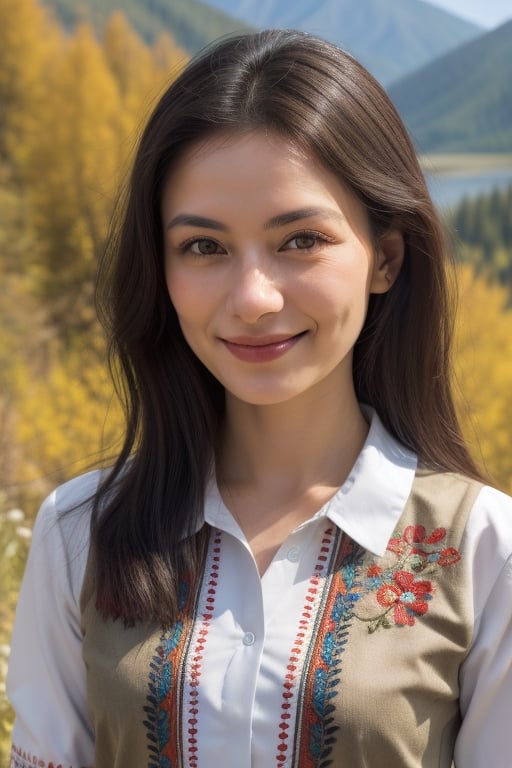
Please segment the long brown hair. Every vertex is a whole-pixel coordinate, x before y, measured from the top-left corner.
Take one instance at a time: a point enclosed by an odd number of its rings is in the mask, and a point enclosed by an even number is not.
[[[218,132],[265,128],[310,151],[356,193],[367,209],[376,236],[392,225],[402,230],[406,245],[405,262],[397,281],[387,294],[371,297],[367,319],[354,353],[354,379],[359,400],[374,406],[389,431],[415,452],[426,466],[478,476],[461,435],[454,408],[449,375],[452,305],[447,279],[447,250],[439,217],[433,205],[411,141],[395,109],[381,86],[357,61],[333,45],[309,35],[292,31],[266,31],[224,39],[194,59],[163,95],[148,122],[139,145],[121,220],[111,239],[100,277],[100,311],[109,337],[112,360],[119,371],[127,419],[126,437],[120,457],[96,493],[92,523],[98,608],[105,616],[122,617],[127,621],[152,620],[168,626],[176,617],[180,581],[198,576],[208,531],[201,527],[205,485],[213,463],[215,443],[224,408],[224,390],[191,352],[182,334],[165,283],[160,205],[163,183],[185,148]]]

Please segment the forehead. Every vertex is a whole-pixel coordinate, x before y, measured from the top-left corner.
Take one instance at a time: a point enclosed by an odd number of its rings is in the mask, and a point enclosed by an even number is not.
[[[234,131],[218,131],[186,147],[177,157],[170,172],[169,177],[178,172],[189,171],[198,166],[206,168],[212,159],[227,162],[232,158],[248,160],[257,156],[259,160],[265,159],[275,164],[276,157],[280,157],[287,162],[294,163],[314,162],[319,165],[320,161],[312,150],[301,146],[290,138],[264,129],[253,129]]]
[[[197,205],[203,202],[217,206],[223,203],[239,206],[245,201],[260,209],[264,206],[285,208],[296,203],[313,203],[319,198],[336,205],[341,203],[346,207],[348,198],[355,198],[348,186],[320,161],[313,152],[300,146],[288,138],[265,130],[219,133],[191,145],[182,152],[168,174],[164,188],[163,201],[164,207]]]

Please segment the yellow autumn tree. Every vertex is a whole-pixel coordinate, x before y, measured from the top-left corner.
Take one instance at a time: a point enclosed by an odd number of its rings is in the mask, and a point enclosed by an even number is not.
[[[476,277],[472,269],[466,265],[459,267],[460,303],[457,327],[455,353],[455,368],[461,391],[459,405],[465,432],[477,460],[482,460],[493,482],[508,493],[512,492],[512,364],[512,311],[507,307],[508,295],[506,288],[495,283],[490,283],[482,276]]]
[[[122,107],[118,87],[90,27],[82,24],[55,58],[45,76],[47,88],[44,106],[38,115],[38,133],[30,136],[27,145],[27,160],[24,170],[26,192],[41,250],[41,265],[40,282],[42,293],[58,327],[70,329],[87,328],[92,319],[91,292],[98,258],[103,248],[124,151],[119,129]]]
[[[127,139],[136,136],[150,109],[165,83],[174,76],[187,59],[187,54],[179,48],[169,33],[162,33],[151,47],[147,46],[133,29],[121,11],[115,11],[106,24],[103,39],[103,48],[107,62],[119,85],[123,106],[124,127]]]
[[[57,46],[39,77],[45,91],[37,117],[37,130],[24,135],[19,167],[24,186],[11,190],[0,187],[0,202],[6,202],[0,212],[0,265],[2,306],[0,310],[0,407],[2,478],[12,486],[15,481],[25,497],[37,478],[61,481],[85,467],[99,451],[101,428],[113,393],[104,362],[104,341],[95,319],[92,296],[98,260],[102,252],[120,177],[124,174],[142,115],[144,102],[160,77],[170,77],[167,68],[177,53],[170,38],[162,36],[153,50],[144,45],[119,13],[114,15],[106,31],[103,48],[86,24]],[[115,429],[121,429],[120,413],[113,409]],[[111,444],[112,430],[107,429],[106,442]]]
[[[151,93],[155,87],[155,75],[151,51],[143,42],[130,25],[121,11],[115,11],[106,24],[103,41],[103,48],[106,61],[119,86],[123,108],[124,134],[128,137],[142,117]]]
[[[151,49],[153,62],[158,77],[162,78],[164,84],[177,76],[189,58],[189,54],[184,49],[180,47],[172,36],[167,32],[162,32],[156,39]]]
[[[46,86],[44,74],[48,63],[60,46],[61,36],[59,28],[52,20],[47,10],[35,0],[0,0],[0,157],[15,157],[24,160],[25,138],[30,133],[37,133],[38,115],[46,93]]]

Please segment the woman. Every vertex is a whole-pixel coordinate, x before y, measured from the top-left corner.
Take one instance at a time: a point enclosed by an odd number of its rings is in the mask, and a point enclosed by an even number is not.
[[[453,406],[449,372],[450,324],[446,249],[440,224],[405,129],[381,87],[355,60],[326,42],[298,32],[271,31],[224,40],[191,62],[158,103],[140,142],[122,220],[107,255],[102,308],[114,360],[120,368],[127,415],[126,443],[112,471],[83,476],[56,490],[39,513],[14,631],[8,692],[17,713],[11,765],[267,768],[273,766],[411,766],[505,767],[510,761],[506,730],[512,699],[510,592],[512,539],[512,500],[483,484],[463,441]]]

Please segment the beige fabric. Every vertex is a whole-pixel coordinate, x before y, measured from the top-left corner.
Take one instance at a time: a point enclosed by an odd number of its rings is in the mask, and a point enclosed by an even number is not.
[[[323,757],[311,756],[309,727],[314,719],[311,704],[311,692],[319,659],[317,647],[311,649],[300,690],[303,708],[295,736],[294,766],[319,768],[329,764],[341,768],[450,768],[459,719],[458,700],[458,671],[472,640],[471,584],[464,556],[464,531],[468,515],[481,485],[453,474],[418,471],[412,493],[396,529],[401,536],[408,526],[424,526],[426,538],[443,526],[448,531],[440,546],[461,552],[461,559],[452,565],[424,569],[414,575],[417,581],[432,581],[432,596],[425,615],[415,617],[413,626],[401,626],[392,620],[394,607],[388,609],[389,628],[375,627],[376,606],[382,613],[386,609],[376,601],[376,593],[361,589],[352,617],[343,628],[343,641],[339,659],[339,681],[332,702],[335,710],[328,716],[333,725],[323,729]],[[95,768],[155,767],[161,765],[156,754],[152,757],[148,735],[148,683],[162,633],[157,628],[146,626],[125,629],[121,621],[103,621],[94,608],[91,571],[89,564],[82,593],[83,655],[87,670],[90,713],[96,734]],[[380,569],[397,568],[397,553],[390,551],[381,559],[367,552],[359,552],[356,561],[359,583]],[[180,698],[179,669],[173,669],[174,701]],[[316,637],[321,639],[328,616],[319,613]],[[430,550],[427,544],[417,541],[417,549]],[[171,721],[178,717],[173,703],[170,714]],[[170,722],[179,739],[179,723]],[[325,608],[333,593],[326,590]]]
[[[396,530],[402,533],[408,525],[423,525],[428,534],[443,526],[449,531],[442,545],[461,551],[461,560],[452,566],[438,568],[431,574],[422,570],[414,577],[418,580],[431,580],[433,595],[426,614],[415,619],[414,626],[393,626],[370,633],[364,621],[350,621],[350,639],[342,656],[339,694],[334,701],[336,708],[334,719],[339,728],[331,757],[334,766],[385,768],[450,768],[459,720],[458,695],[458,670],[469,648],[472,637],[472,606],[467,564],[464,559],[464,529],[468,515],[480,489],[480,484],[453,475],[419,472],[416,477],[411,495]],[[375,612],[375,600],[369,596],[356,605],[354,613],[369,617]],[[389,552],[383,559],[366,554],[365,562],[382,566],[396,562],[396,557]]]

